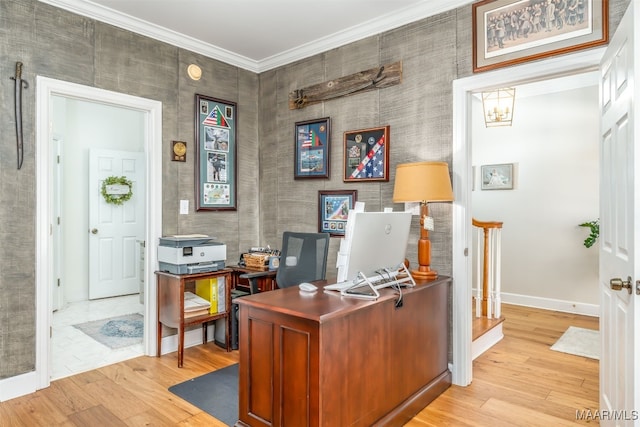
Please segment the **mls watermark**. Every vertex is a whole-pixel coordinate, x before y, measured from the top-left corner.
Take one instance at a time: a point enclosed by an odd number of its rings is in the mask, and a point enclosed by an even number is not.
[[[596,420],[600,421],[604,420],[609,421],[634,421],[640,419],[640,411],[636,410],[598,410],[585,409],[581,410],[576,410],[576,420],[581,421],[587,421]]]

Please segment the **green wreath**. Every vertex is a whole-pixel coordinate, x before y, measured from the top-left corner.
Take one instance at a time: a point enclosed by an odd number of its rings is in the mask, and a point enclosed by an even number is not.
[[[110,176],[103,181],[101,189],[101,193],[106,202],[110,204],[121,205],[132,197],[132,181],[127,180],[125,176],[118,177],[114,176]],[[128,193],[124,194],[115,194],[117,195],[107,193],[107,185],[126,185],[129,189]]]

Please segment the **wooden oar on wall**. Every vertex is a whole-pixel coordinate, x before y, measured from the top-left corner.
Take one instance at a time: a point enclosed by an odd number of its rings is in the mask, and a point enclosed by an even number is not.
[[[356,73],[326,82],[310,86],[306,88],[293,90],[289,95],[289,110],[300,109],[310,105],[325,101],[368,91],[375,89],[380,89],[392,86],[401,83],[402,75],[402,65],[400,61],[394,63],[385,65]]]

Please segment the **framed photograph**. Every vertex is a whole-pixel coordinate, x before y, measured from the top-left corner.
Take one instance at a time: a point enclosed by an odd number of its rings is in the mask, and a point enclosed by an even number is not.
[[[572,52],[578,50],[606,44],[608,40],[608,0],[483,0],[472,5],[473,63],[473,72],[479,72]]]
[[[330,117],[313,120],[303,121],[295,123],[295,156],[294,179],[311,178],[329,178],[330,156]]]
[[[513,164],[497,164],[493,165],[485,165],[481,166],[481,190],[504,190],[513,189]]]
[[[319,232],[324,232],[328,233],[332,236],[339,236],[344,237],[348,214],[349,210],[353,208],[357,199],[357,190],[343,190],[323,191],[319,191],[318,210],[318,228]]]
[[[196,142],[195,146],[196,162],[195,173],[196,211],[206,211],[237,210],[237,108],[236,103],[197,94],[195,98],[195,128]]]
[[[389,139],[390,125],[386,126],[352,131],[348,131],[344,133],[344,151],[343,155],[344,161],[344,175],[343,182],[350,182],[373,181],[389,181]]]

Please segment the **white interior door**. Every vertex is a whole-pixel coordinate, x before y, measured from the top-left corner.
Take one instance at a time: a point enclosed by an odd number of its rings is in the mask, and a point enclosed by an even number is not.
[[[136,267],[139,254],[139,241],[144,240],[145,232],[145,197],[144,192],[145,186],[144,153],[109,150],[90,150],[89,163],[89,299],[93,299],[139,293],[140,269]],[[102,182],[109,176],[125,176],[132,184],[132,197],[121,205],[107,203],[101,193]]]
[[[62,288],[61,287],[64,282],[64,275],[62,259],[63,250],[62,239],[61,208],[63,170],[62,166],[63,156],[62,150],[63,142],[61,138],[54,136],[52,141],[52,145],[55,155],[51,157],[53,176],[53,187],[52,196],[53,204],[52,208],[53,216],[51,220],[52,228],[52,241],[54,246],[53,257],[53,280],[51,281],[52,289],[52,312],[60,309],[64,304]]]
[[[640,409],[640,320],[638,301],[640,291],[636,282],[640,275],[640,254],[635,252],[636,247],[640,248],[640,231],[635,224],[636,212],[640,213],[640,173],[635,175],[635,167],[640,164],[640,151],[634,146],[635,124],[640,117],[638,109],[634,109],[634,101],[639,99],[636,83],[640,83],[638,68],[634,66],[634,59],[640,57],[638,38],[640,21],[639,16],[640,10],[632,1],[605,53],[600,68],[601,133],[600,150],[600,192],[601,196],[600,217],[601,223],[600,246],[600,282],[601,294],[600,323],[602,350],[600,366],[600,409],[611,415],[599,417],[602,426],[639,426],[638,413]]]

